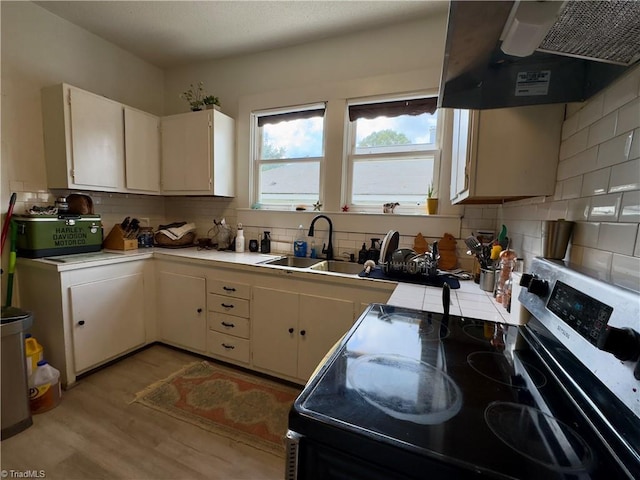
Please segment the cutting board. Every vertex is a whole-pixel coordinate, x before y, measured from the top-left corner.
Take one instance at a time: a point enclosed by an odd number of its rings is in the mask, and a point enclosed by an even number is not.
[[[428,243],[424,237],[421,233],[418,233],[415,238],[414,241],[413,249],[416,253],[421,254],[425,253],[429,250]]]
[[[448,233],[445,233],[442,238],[438,240],[438,249],[440,256],[438,263],[438,268],[441,270],[452,270],[457,268],[458,262],[456,250],[456,241],[454,236]]]

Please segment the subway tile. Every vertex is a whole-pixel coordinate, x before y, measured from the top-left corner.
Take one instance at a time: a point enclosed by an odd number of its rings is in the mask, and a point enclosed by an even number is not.
[[[636,291],[640,291],[640,258],[623,255],[614,254],[612,259],[611,272],[612,279],[615,284],[624,286],[635,290]]]
[[[563,141],[571,136],[577,132],[578,128],[578,115],[574,115],[564,120],[562,128],[562,135],[561,137]]]
[[[614,137],[616,130],[618,112],[614,111],[596,122],[589,127],[587,147],[592,147],[600,144]]]
[[[610,194],[591,197],[590,206],[590,210],[588,218],[591,221],[613,221],[617,220],[619,209],[620,207],[622,194]]]
[[[616,134],[621,134],[640,127],[640,98],[636,98],[636,99],[621,107],[618,113],[618,120],[616,128]]]
[[[582,265],[583,254],[584,252],[584,248],[578,245],[570,244],[569,249],[569,262],[576,265]]]
[[[588,100],[582,109],[578,113],[578,130],[588,127],[603,117],[604,95],[598,94]]]
[[[562,197],[563,193],[563,183],[565,182],[557,181],[556,184],[554,191],[553,200],[556,201],[560,200],[564,197]]]
[[[621,107],[636,98],[640,81],[640,73],[637,69],[619,78],[610,86],[604,91],[603,114],[605,115]]]
[[[610,172],[610,168],[605,168],[588,173],[583,176],[581,193],[581,197],[596,195],[602,195],[607,193],[608,189]]]
[[[614,193],[632,190],[640,190],[640,159],[629,161],[615,166],[611,168],[611,174],[609,184],[609,193]]]
[[[568,206],[568,201],[561,201],[559,202],[553,202],[548,204],[548,208],[546,216],[546,220],[566,219]]]
[[[610,274],[612,261],[613,253],[601,250],[589,248],[583,248],[581,265],[590,269],[601,278],[605,278]]]
[[[558,167],[557,179],[562,180],[592,171],[597,168],[598,147],[593,147],[571,157],[559,162]]]
[[[630,154],[633,144],[632,142],[634,135],[633,131],[613,138],[599,145],[597,157],[597,166],[601,168],[622,163],[632,158]]]
[[[628,152],[627,153],[627,159],[632,160],[640,157],[640,128],[633,130],[632,135],[631,144]]]
[[[571,200],[569,200],[568,204],[567,215],[566,219],[572,221],[583,221],[588,219],[590,208],[590,197],[588,198],[582,198]]]
[[[637,223],[640,222],[640,189],[635,191],[630,191],[623,194],[619,217],[619,222],[633,222]]]
[[[640,257],[640,231],[636,239],[636,243],[634,251],[634,256],[636,257]]]
[[[562,193],[560,198],[564,200],[578,198],[581,196],[582,187],[583,183],[583,177],[581,175],[574,177],[570,178],[561,182],[561,189]],[[556,199],[554,196],[554,200]]]
[[[600,250],[627,255],[632,255],[635,244],[638,227],[636,224],[610,223],[601,223],[599,231],[597,247]]]
[[[596,222],[577,222],[574,227],[572,240],[572,244],[579,245],[585,247],[590,247],[595,248],[598,243],[598,239],[600,223]]]
[[[589,130],[585,128],[585,129],[579,131],[561,143],[560,150],[559,159],[563,160],[573,156],[587,149]]]

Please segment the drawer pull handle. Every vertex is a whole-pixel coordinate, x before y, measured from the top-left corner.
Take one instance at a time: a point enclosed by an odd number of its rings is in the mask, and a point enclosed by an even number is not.
[[[79,322],[78,320],[78,325],[82,326],[85,325],[85,321],[84,320],[80,320]]]
[[[223,286],[223,290],[227,291],[228,292],[235,292],[236,290],[235,288],[231,287]]]
[[[236,347],[232,345],[228,345],[224,343],[220,344],[226,349],[231,349],[231,350],[235,348]]]
[[[221,303],[221,306],[225,308],[234,308],[234,305],[233,304],[229,304]]]
[[[221,324],[222,325],[225,327],[228,327],[233,328],[236,326],[232,323],[229,323],[222,321]]]
[[[301,336],[305,336],[306,334],[306,330],[301,330],[300,333]]]

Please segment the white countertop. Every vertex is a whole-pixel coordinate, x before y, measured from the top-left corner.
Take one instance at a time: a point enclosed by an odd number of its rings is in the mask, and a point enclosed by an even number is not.
[[[72,255],[56,256],[41,258],[32,261],[53,266],[59,271],[64,271],[135,260],[143,260],[149,258],[168,258],[181,259],[196,262],[214,263],[219,266],[226,264],[231,267],[254,266],[264,261],[282,256],[281,254],[266,254],[247,252],[241,253],[201,249],[194,247],[179,249],[153,248],[124,251],[104,250],[100,252]],[[519,316],[513,316],[501,305],[496,302],[491,293],[483,291],[472,281],[460,280],[460,288],[451,290],[450,314],[510,324],[520,324]],[[398,282],[387,304],[440,313],[443,311],[441,288]],[[324,279],[339,282],[346,279],[353,280],[354,275],[303,270],[295,270],[304,274],[322,275]],[[287,267],[264,265],[263,267],[279,271],[291,270]],[[356,277],[364,282],[368,281],[394,283],[387,280],[380,280]]]

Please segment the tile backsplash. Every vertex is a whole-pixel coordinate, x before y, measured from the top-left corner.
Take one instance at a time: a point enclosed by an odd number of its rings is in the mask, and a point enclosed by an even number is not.
[[[640,291],[640,68],[636,68],[610,87],[583,104],[570,104],[563,128],[555,194],[551,197],[541,197],[505,204],[499,208],[497,221],[507,225],[514,249],[525,259],[525,267],[535,255],[541,255],[542,221],[562,218],[576,222],[572,238],[565,259],[593,270],[603,277],[610,274],[619,282]]]

